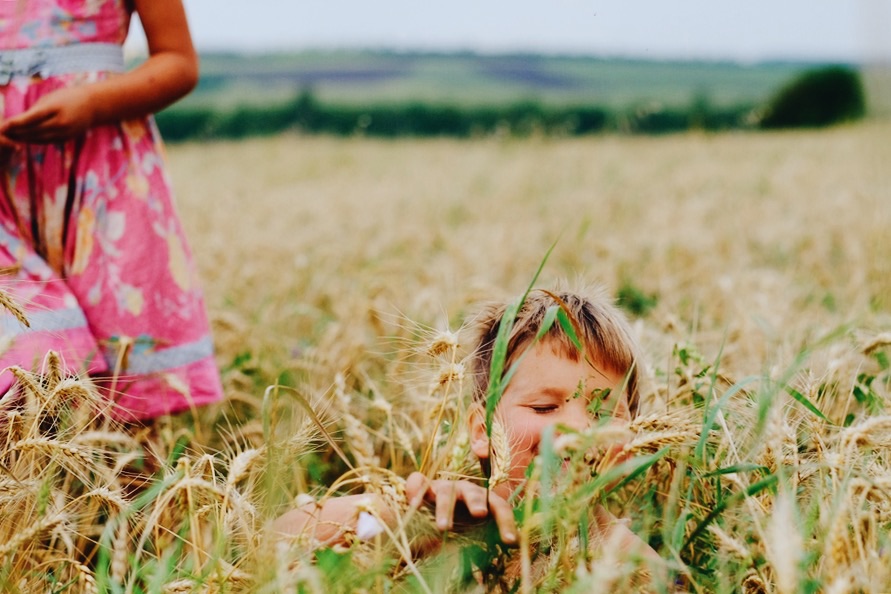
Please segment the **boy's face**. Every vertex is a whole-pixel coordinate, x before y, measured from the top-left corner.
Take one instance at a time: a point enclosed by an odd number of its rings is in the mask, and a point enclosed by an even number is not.
[[[516,372],[504,392],[496,411],[510,443],[510,459],[509,481],[494,489],[506,498],[524,480],[526,470],[538,453],[542,434],[546,427],[558,424],[576,430],[583,430],[598,418],[611,417],[617,422],[629,421],[630,415],[627,399],[623,389],[624,376],[604,369],[596,369],[583,359],[576,361],[562,354],[547,341],[536,343],[523,357]],[[474,452],[481,458],[488,456],[488,443],[485,439],[485,423],[484,414],[476,416],[473,432]]]

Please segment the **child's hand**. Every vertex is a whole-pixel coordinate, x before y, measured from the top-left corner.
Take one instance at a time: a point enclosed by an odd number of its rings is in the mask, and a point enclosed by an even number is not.
[[[436,527],[444,531],[452,529],[456,521],[467,520],[467,516],[479,520],[492,516],[498,527],[502,541],[507,544],[515,544],[517,540],[517,531],[511,506],[503,497],[476,484],[465,480],[431,480],[419,472],[413,472],[406,481],[406,491],[410,504],[416,508],[425,503],[432,504],[435,510]]]
[[[0,133],[0,166],[5,167],[9,160],[16,146],[14,142],[9,139],[1,132]],[[3,123],[0,121],[0,131],[3,128]]]
[[[42,97],[28,110],[0,124],[0,138],[25,143],[43,144],[67,140],[83,132],[93,125],[95,117],[95,111],[88,86],[79,86],[57,90]]]
[[[4,120],[0,115],[0,162],[4,162],[16,147],[16,143],[5,135],[5,130],[8,124],[8,120]]]

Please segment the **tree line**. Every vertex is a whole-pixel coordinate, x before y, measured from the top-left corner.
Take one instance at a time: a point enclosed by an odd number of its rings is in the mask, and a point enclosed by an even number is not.
[[[326,104],[319,101],[310,89],[304,89],[291,100],[268,106],[243,105],[227,110],[209,107],[176,107],[157,114],[158,125],[167,141],[215,139],[233,139],[295,131],[309,134],[358,135],[381,137],[427,137],[444,136],[461,138],[497,135],[526,136],[533,134],[575,136],[607,132],[647,134],[662,134],[693,130],[713,131],[753,128],[817,127],[861,118],[866,112],[864,92],[859,72],[847,66],[829,66],[808,71],[792,80],[762,105],[744,104],[729,106],[715,106],[704,96],[695,97],[687,106],[675,107],[653,103],[622,109],[588,105],[552,106],[530,100],[501,106],[467,106],[431,104],[420,102],[367,106]]]

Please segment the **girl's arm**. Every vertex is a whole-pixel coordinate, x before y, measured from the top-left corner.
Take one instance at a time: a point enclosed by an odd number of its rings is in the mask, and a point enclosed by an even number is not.
[[[193,89],[198,79],[198,58],[193,46],[183,6],[181,0],[134,0],[136,11],[140,18],[148,42],[149,58],[142,64],[131,71],[93,84],[67,88],[45,95],[28,110],[0,124],[0,137],[5,136],[14,141],[32,143],[46,143],[66,140],[93,126],[144,116],[157,111],[181,98]]]

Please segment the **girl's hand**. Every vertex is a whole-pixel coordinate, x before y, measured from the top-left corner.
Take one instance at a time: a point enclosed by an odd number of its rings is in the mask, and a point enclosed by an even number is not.
[[[198,78],[198,59],[192,44],[182,0],[132,0],[144,29],[149,48],[149,58],[133,70],[89,84],[57,90],[41,98],[28,110],[0,124],[0,153],[9,141],[28,143],[49,143],[67,140],[83,132],[92,126],[112,123],[134,118],[140,118],[164,108],[188,93],[196,85]]]
[[[41,97],[30,109],[4,122],[0,127],[0,140],[4,137],[16,142],[42,144],[65,141],[82,133],[94,124],[95,116],[91,94],[88,86],[60,89]]]
[[[0,167],[5,167],[16,147],[14,142],[6,137],[3,131],[5,127],[6,122],[0,121]]]
[[[0,124],[0,148],[4,137],[11,141],[29,143],[50,143],[69,139],[96,125],[108,124],[134,118],[140,118],[164,108],[188,93],[196,85],[198,78],[198,59],[192,44],[182,0],[133,0],[149,44],[149,58],[133,70],[89,84],[57,90],[41,98],[28,110]]]
[[[416,508],[425,503],[433,505],[436,524],[439,529],[444,531],[451,530],[456,523],[466,522],[471,519],[481,520],[492,516],[498,527],[502,541],[507,544],[515,544],[517,540],[517,530],[511,506],[503,497],[476,484],[465,480],[431,480],[419,472],[413,472],[406,481],[406,491],[410,504]]]

